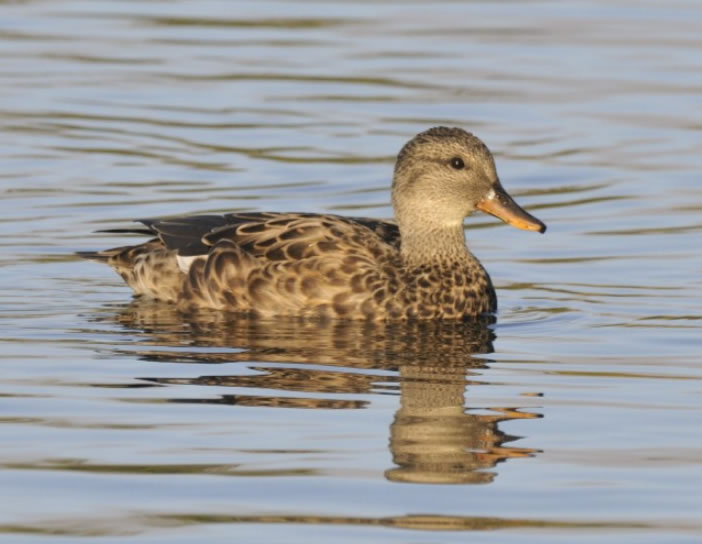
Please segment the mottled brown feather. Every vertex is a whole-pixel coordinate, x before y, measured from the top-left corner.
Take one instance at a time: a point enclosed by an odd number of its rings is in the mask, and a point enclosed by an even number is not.
[[[176,303],[182,310],[193,310],[202,307],[238,312],[251,312],[257,315],[294,315],[372,319],[399,319],[413,317],[428,319],[454,319],[494,310],[494,298],[488,276],[475,259],[463,271],[476,287],[472,292],[464,292],[463,282],[454,282],[454,276],[461,275],[454,267],[465,267],[465,263],[444,262],[431,266],[406,267],[402,262],[396,224],[375,220],[367,222],[337,216],[286,213],[252,217],[229,216],[239,222],[203,236],[202,240],[208,247],[207,254],[193,263],[188,274],[182,273],[176,261],[177,250],[168,248],[159,238],[140,245],[117,248],[101,253],[137,294]],[[157,221],[151,225],[154,233],[159,235],[159,225]]]
[[[205,308],[263,316],[282,315],[377,320],[430,319],[457,319],[496,311],[496,296],[487,272],[466,248],[461,220],[475,209],[477,201],[499,184],[490,153],[481,141],[462,130],[440,128],[421,133],[400,151],[393,184],[393,203],[398,222],[324,214],[259,212],[184,217],[141,221],[155,238],[140,245],[115,248],[87,256],[105,261],[119,273],[136,294],[175,303],[181,311],[190,311]],[[454,156],[461,156],[468,166],[464,172],[455,172],[450,165]]]

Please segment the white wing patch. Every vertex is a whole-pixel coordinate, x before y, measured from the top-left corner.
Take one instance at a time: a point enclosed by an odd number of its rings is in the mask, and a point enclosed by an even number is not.
[[[201,255],[189,256],[183,256],[177,255],[176,257],[177,263],[180,269],[184,274],[188,273],[191,266],[196,260],[201,259],[206,259],[206,256]]]

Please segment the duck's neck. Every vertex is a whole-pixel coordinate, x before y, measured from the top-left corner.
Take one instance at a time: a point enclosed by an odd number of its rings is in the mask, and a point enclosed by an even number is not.
[[[421,229],[415,229],[413,224],[408,225],[400,223],[401,245],[401,253],[404,261],[411,266],[444,262],[466,262],[475,259],[466,247],[465,237],[462,222],[449,225],[443,224],[423,224]]]

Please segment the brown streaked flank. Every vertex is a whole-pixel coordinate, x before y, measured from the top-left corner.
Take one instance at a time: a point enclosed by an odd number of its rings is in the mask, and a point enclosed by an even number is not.
[[[373,320],[460,319],[496,311],[497,297],[487,272],[466,246],[462,220],[477,209],[493,215],[518,228],[545,232],[545,225],[516,204],[499,182],[492,154],[481,140],[460,128],[436,127],[416,135],[398,154],[392,185],[393,221],[323,214],[255,212],[140,220],[144,227],[136,229],[118,229],[106,232],[132,232],[154,237],[142,244],[80,254],[109,264],[138,295],[170,302],[185,312],[208,308],[257,316],[292,316]]]

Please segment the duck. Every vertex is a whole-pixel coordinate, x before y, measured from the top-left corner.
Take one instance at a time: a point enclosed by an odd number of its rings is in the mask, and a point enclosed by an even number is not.
[[[114,233],[134,233],[152,237],[143,243],[93,252],[81,252],[80,256],[106,263],[118,273],[137,295],[175,304],[180,312],[195,312],[206,309],[258,317],[286,316],[381,321],[422,320],[460,320],[497,312],[497,295],[488,273],[466,245],[463,220],[477,210],[490,214],[517,228],[544,233],[546,225],[519,206],[501,185],[492,153],[480,138],[460,128],[439,126],[417,134],[402,147],[396,159],[391,189],[394,220],[315,213],[258,212],[184,216],[160,219],[141,219],[141,227],[100,231]]]

